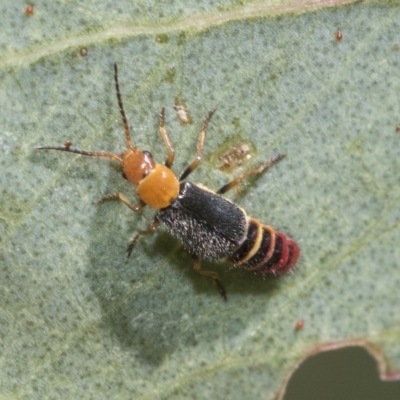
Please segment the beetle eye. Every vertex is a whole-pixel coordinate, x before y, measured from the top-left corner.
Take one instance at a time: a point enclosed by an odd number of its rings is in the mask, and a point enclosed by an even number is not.
[[[125,173],[123,171],[122,173],[122,177],[127,180],[127,177]]]
[[[143,151],[143,153],[147,156],[152,158],[152,154],[148,151]]]

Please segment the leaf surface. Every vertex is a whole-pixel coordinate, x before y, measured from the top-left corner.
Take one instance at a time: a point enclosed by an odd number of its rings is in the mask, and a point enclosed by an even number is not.
[[[387,376],[400,370],[399,258],[400,246],[399,128],[400,118],[400,9],[397,1],[382,5],[371,3],[325,8],[331,2],[224,2],[224,7],[196,2],[87,2],[83,5],[62,6],[53,2],[37,3],[30,17],[14,2],[4,1],[1,7],[6,17],[0,34],[1,114],[0,281],[1,391],[6,398],[101,398],[140,399],[273,398],[294,366],[312,351],[346,343],[367,343],[388,361],[380,371]],[[113,81],[113,63],[118,62],[121,91],[135,144],[150,151],[162,163],[167,152],[158,134],[158,112],[167,106],[167,129],[177,154],[174,169],[178,174],[194,159],[197,134],[209,109],[218,108],[208,130],[201,167],[190,178],[214,190],[279,152],[288,156],[265,174],[246,183],[240,193],[228,193],[247,213],[295,238],[301,249],[301,258],[294,272],[281,279],[267,279],[218,263],[203,263],[203,268],[217,271],[228,292],[227,304],[207,281],[194,273],[190,256],[163,229],[139,242],[129,260],[125,249],[134,232],[147,228],[154,213],[150,209],[136,215],[120,203],[95,204],[103,195],[121,190],[135,203],[135,192],[112,162],[57,152],[34,151],[35,145],[61,145],[69,139],[77,149],[122,152],[125,146]],[[182,125],[172,108],[176,102],[188,109],[192,123]],[[248,149],[242,161],[230,161],[228,154],[238,147]],[[295,331],[295,323],[304,319],[304,329]],[[340,43],[334,38],[338,28],[344,33]]]

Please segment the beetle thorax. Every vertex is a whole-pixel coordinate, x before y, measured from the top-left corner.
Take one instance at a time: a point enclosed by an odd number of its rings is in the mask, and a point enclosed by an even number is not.
[[[139,184],[137,188],[137,193],[143,202],[152,207],[159,209],[168,208],[179,195],[179,181],[173,172],[167,167],[158,163],[151,171]]]

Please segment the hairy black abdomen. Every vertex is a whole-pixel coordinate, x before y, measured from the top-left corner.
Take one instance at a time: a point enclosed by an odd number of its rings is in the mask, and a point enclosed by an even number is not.
[[[245,238],[247,227],[246,216],[242,210],[234,204],[214,193],[205,190],[189,182],[183,182],[180,186],[180,193],[177,199],[167,208],[160,210],[157,216],[166,226],[171,234],[180,240],[189,252],[207,260],[214,260],[231,256]]]

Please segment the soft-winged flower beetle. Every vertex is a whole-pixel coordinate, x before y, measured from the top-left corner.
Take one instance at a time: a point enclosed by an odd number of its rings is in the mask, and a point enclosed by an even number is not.
[[[243,209],[221,196],[228,191],[241,183],[249,177],[260,173],[284,157],[280,154],[222,187],[216,193],[205,187],[184,181],[198,166],[201,160],[206,130],[215,110],[210,112],[204,121],[198,136],[196,157],[178,178],[171,170],[174,161],[175,153],[165,128],[165,108],[161,110],[159,121],[159,131],[169,153],[164,164],[156,164],[150,151],[142,151],[133,144],[119,89],[117,64],[114,64],[114,75],[117,98],[125,135],[127,150],[119,155],[111,153],[82,151],[71,147],[72,143],[67,140],[63,147],[51,146],[41,146],[36,148],[65,151],[82,155],[107,158],[119,162],[122,166],[123,175],[128,181],[137,186],[136,191],[140,201],[134,206],[123,193],[115,193],[104,196],[99,203],[112,199],[118,199],[135,212],[140,211],[146,205],[158,210],[148,229],[138,232],[129,243],[127,255],[130,255],[139,237],[154,233],[161,221],[173,236],[181,241],[192,257],[195,271],[213,281],[226,301],[226,292],[216,272],[201,270],[200,259],[213,260],[224,259],[235,266],[262,274],[282,275],[292,269],[297,262],[300,252],[296,242],[284,234],[247,215]]]

